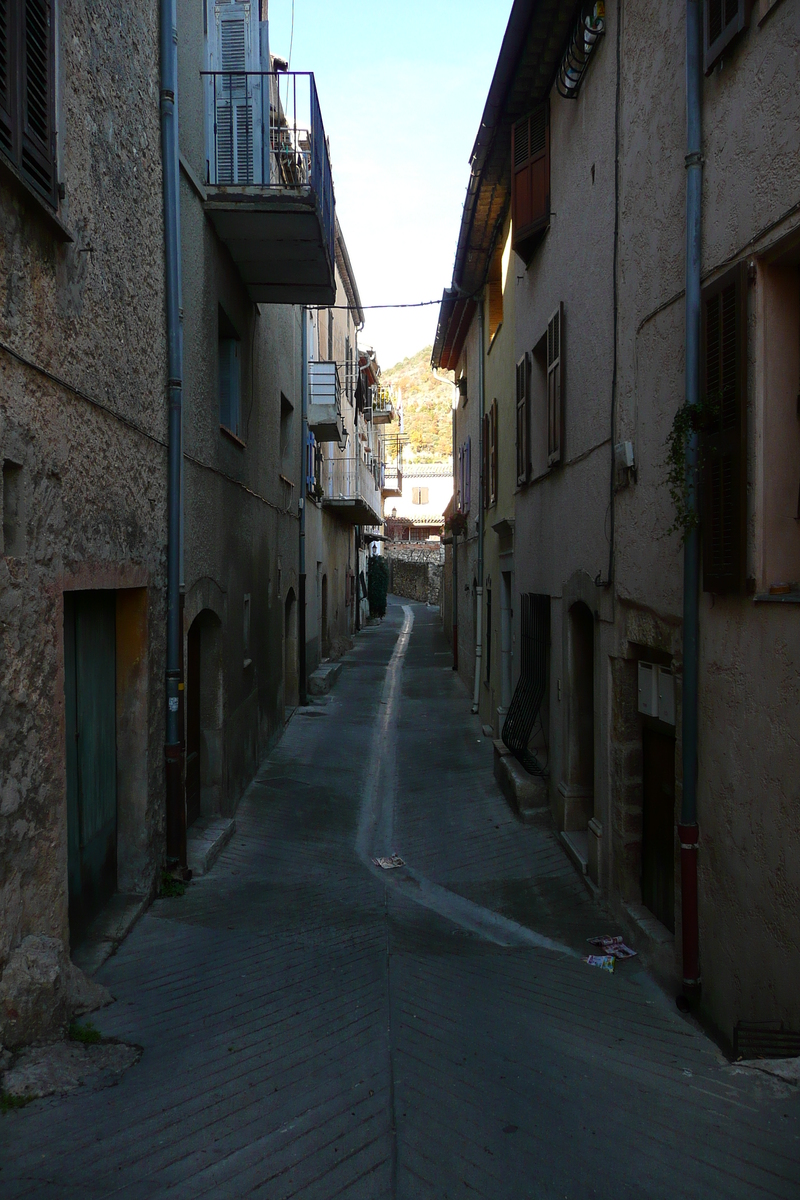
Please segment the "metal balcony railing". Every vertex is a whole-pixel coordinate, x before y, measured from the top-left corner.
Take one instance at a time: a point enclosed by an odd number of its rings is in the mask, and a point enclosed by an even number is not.
[[[334,198],[329,154],[313,72],[202,71],[206,92],[207,184],[213,187],[225,187],[255,195],[310,190],[318,207],[333,261],[334,227]]]
[[[383,464],[377,457],[370,465],[358,457],[342,457],[337,454],[331,458],[323,460],[321,475],[323,498],[332,501],[363,501],[378,517],[381,511],[381,489],[383,473]]]

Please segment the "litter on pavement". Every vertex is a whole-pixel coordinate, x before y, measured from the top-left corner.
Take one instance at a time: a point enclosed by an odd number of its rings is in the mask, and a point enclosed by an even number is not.
[[[587,965],[598,967],[613,973],[615,964],[615,959],[613,955],[590,955],[583,960]]]
[[[404,860],[398,854],[394,854],[388,857],[379,857],[373,858],[373,862],[382,869],[387,870],[399,867],[404,866]]]
[[[624,959],[636,956],[637,952],[632,949],[625,944],[620,935],[607,935],[587,939],[590,944],[601,949],[604,955],[611,955],[616,959]]]

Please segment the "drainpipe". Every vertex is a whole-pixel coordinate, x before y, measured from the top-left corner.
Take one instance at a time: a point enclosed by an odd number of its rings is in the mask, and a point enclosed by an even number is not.
[[[307,311],[305,305],[301,309],[301,471],[299,509],[299,560],[298,613],[299,641],[298,649],[299,663],[299,701],[302,706],[308,704],[306,664],[306,508],[308,451],[307,446],[308,431],[307,418],[308,390],[308,344]]]
[[[181,610],[182,544],[182,400],[183,354],[181,320],[181,291],[178,118],[177,103],[177,24],[175,0],[160,0],[161,81],[160,98],[165,249],[166,320],[168,365],[168,534],[167,559],[166,696],[167,700],[165,756],[166,772],[166,841],[167,861],[170,868],[188,877],[186,851],[186,814],[183,782],[184,774],[181,721],[181,695],[183,691]]]
[[[699,831],[697,821],[698,703],[699,555],[699,529],[695,520],[684,544],[682,751],[683,780],[681,818],[678,828],[681,854],[683,989],[687,1000],[699,998],[700,985],[697,852]],[[687,112],[686,195],[685,387],[687,404],[695,405],[699,402],[701,293],[700,288],[702,163],[701,150],[702,52],[702,21],[701,0],[686,0],[686,108]],[[697,514],[698,438],[695,432],[688,441],[685,461],[689,512]]]
[[[478,511],[478,558],[476,595],[475,670],[472,712],[478,714],[482,663],[482,612],[484,561],[484,506],[483,501],[484,475],[483,433],[485,404],[484,385],[484,300],[482,295],[478,305],[479,329],[479,428],[478,444],[479,462]]]

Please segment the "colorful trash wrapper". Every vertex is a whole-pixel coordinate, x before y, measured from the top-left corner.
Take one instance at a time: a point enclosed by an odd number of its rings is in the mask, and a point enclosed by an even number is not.
[[[606,955],[612,955],[616,959],[624,959],[636,956],[636,952],[624,943],[621,935],[605,935],[587,939],[589,943],[597,947]]]
[[[596,967],[613,973],[615,965],[615,959],[613,955],[590,955],[583,959],[587,965]]]

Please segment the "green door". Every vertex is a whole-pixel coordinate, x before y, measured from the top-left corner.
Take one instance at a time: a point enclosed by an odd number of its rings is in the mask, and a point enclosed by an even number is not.
[[[70,933],[74,946],[90,920],[116,890],[116,846],[117,836],[115,695],[116,691],[116,599],[114,591],[65,592],[65,672],[69,903]]]

